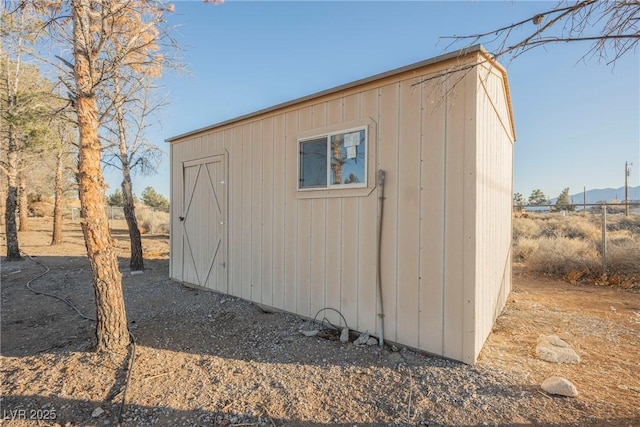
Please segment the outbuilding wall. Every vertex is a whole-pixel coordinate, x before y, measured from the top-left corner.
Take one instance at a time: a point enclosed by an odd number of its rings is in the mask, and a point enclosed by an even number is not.
[[[172,190],[171,278],[185,281],[183,266],[184,238],[179,218],[184,208],[183,162],[222,154],[229,161],[226,189],[228,233],[225,251],[228,294],[311,318],[324,306],[340,310],[353,330],[380,335],[376,278],[380,187],[376,183],[376,170],[386,170],[382,231],[381,270],[386,340],[473,364],[510,289],[510,215],[513,131],[503,75],[496,67],[472,66],[487,61],[479,51],[394,75],[172,140],[171,148]],[[364,125],[368,126],[368,185],[366,189],[298,192],[298,138]],[[326,313],[331,320],[339,324],[338,317]]]

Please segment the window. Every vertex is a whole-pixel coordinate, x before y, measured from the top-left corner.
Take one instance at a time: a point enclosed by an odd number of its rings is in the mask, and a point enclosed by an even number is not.
[[[299,141],[299,189],[366,187],[367,167],[367,127],[336,132]]]

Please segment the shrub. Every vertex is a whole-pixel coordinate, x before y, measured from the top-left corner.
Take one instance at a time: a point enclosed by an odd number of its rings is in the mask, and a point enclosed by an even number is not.
[[[170,230],[169,220],[169,216],[168,212],[156,211],[155,212],[151,209],[137,209],[136,213],[140,228],[146,232],[153,232],[156,234],[169,234]]]
[[[514,246],[514,250],[513,255],[515,260],[523,262],[528,260],[533,253],[538,250],[539,246],[538,240],[533,238],[527,237],[523,237],[518,240]]]
[[[29,209],[31,215],[35,217],[53,217],[54,204],[44,201],[37,201],[39,202],[34,202],[30,204]]]
[[[586,274],[595,273],[600,266],[600,257],[596,248],[593,242],[580,239],[573,239],[565,237],[543,237],[538,240],[538,249],[529,255],[528,267],[533,271],[553,275],[566,277],[572,272],[578,271]]]
[[[515,242],[522,238],[533,238],[537,237],[540,233],[541,228],[537,220],[532,218],[524,217],[517,217],[513,219],[513,238]]]
[[[531,271],[562,277],[572,282],[584,279],[593,279],[602,280],[602,224],[600,215],[569,214],[565,216],[553,213],[535,214],[513,219],[513,259]],[[640,215],[633,214],[628,217],[621,215],[608,215],[607,220],[607,283],[636,281],[640,274]]]
[[[622,230],[626,230],[632,233],[636,234],[640,234],[640,215],[633,215],[628,217],[622,216],[612,216],[608,217],[608,230],[614,230],[612,231]]]
[[[627,276],[640,274],[640,239],[636,237],[632,236],[629,238],[622,238],[613,240],[608,242],[607,261],[608,271]]]
[[[581,238],[587,240],[593,240],[600,239],[601,234],[601,230],[589,217],[575,216],[568,216],[570,217],[565,217],[561,224],[561,233],[564,237],[573,238]]]

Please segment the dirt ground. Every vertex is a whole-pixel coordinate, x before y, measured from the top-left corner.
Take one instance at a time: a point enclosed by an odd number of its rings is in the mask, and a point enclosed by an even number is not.
[[[20,234],[21,249],[32,258],[1,265],[1,336],[2,424],[14,426],[104,426],[120,424],[128,426],[199,426],[448,425],[465,426],[488,425],[520,426],[535,425],[578,426],[587,425],[640,426],[640,290],[572,284],[515,272],[514,289],[481,354],[475,367],[402,349],[362,347],[317,337],[306,337],[299,332],[310,327],[307,320],[288,314],[266,312],[253,304],[231,297],[189,288],[168,279],[168,236],[144,236],[147,271],[142,275],[130,276],[127,259],[127,235],[124,222],[114,224],[130,328],[136,339],[132,375],[125,390],[130,354],[97,354],[91,351],[95,326],[63,302],[27,289],[54,294],[72,302],[87,318],[95,315],[91,276],[79,224],[67,223],[63,246],[49,247],[51,221],[34,218],[30,223],[33,231]],[[583,359],[576,365],[546,363],[534,355],[539,334],[556,334],[568,342]],[[577,398],[553,397],[540,390],[541,381],[555,374],[573,381],[580,393]]]

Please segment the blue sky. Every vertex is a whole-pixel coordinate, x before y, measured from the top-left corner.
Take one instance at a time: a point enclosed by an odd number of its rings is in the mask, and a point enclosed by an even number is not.
[[[358,79],[442,54],[452,49],[441,36],[483,32],[517,21],[554,6],[556,2],[358,2],[248,2],[228,0],[216,6],[198,1],[178,1],[168,23],[174,27],[172,34],[184,50],[181,54],[188,73],[167,73],[161,81],[170,104],[160,113],[160,122],[149,131],[148,138],[164,148],[167,153],[157,175],[149,177],[134,176],[134,192],[139,195],[147,185],[169,196],[169,162],[166,138]],[[580,61],[591,45],[587,43],[572,43],[535,49],[514,60],[501,59],[508,71],[517,136],[515,148],[514,190],[527,196],[538,187],[550,197],[555,197],[567,186],[572,193],[595,188],[623,186],[625,161],[633,162],[630,185],[640,185],[640,52],[631,52],[611,66],[596,60]],[[119,175],[113,171],[106,173],[111,191],[119,186]]]

